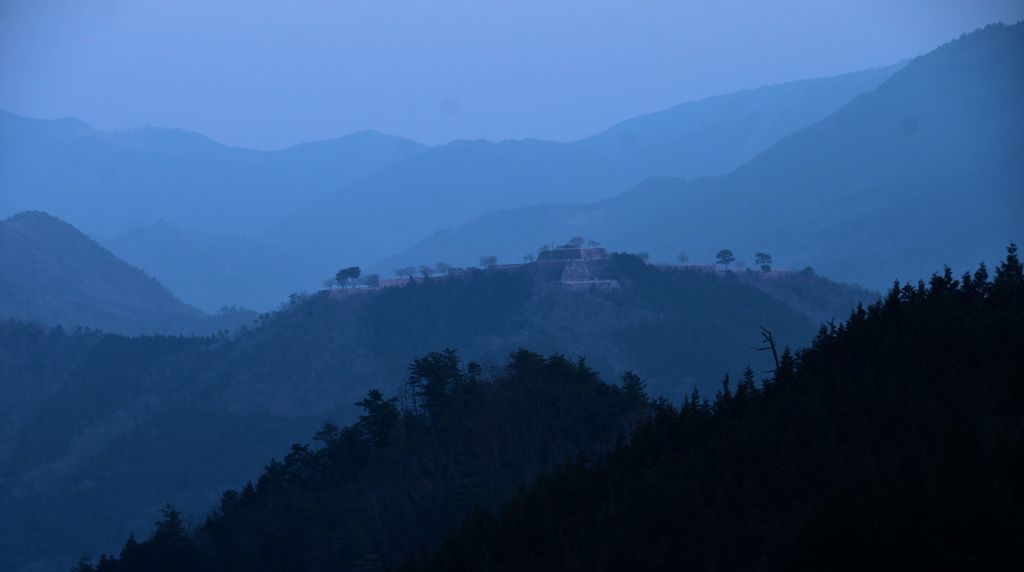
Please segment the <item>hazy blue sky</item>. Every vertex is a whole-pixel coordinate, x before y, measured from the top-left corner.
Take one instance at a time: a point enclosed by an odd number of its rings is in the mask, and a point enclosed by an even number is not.
[[[199,131],[228,144],[270,148],[372,128],[433,143],[459,138],[502,138],[536,137],[563,140],[581,137],[623,118],[697,98],[780,81],[820,76],[885,64],[922,53],[966,31],[991,22],[1024,19],[1024,2],[1017,0],[721,0],[662,2],[638,0],[387,1],[227,0],[0,0],[0,108],[35,117],[76,116],[106,129],[151,124]]]

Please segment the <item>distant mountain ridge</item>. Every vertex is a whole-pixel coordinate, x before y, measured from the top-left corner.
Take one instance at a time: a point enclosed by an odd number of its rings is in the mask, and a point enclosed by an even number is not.
[[[311,269],[315,267],[299,253],[294,253],[256,239],[187,230],[162,219],[152,225],[115,236],[101,243],[125,261],[146,270],[184,300],[207,312],[216,312],[222,307],[235,305],[260,311],[268,311],[277,308],[294,292],[319,286],[324,276]]]
[[[206,309],[227,302],[267,308],[283,301],[282,293],[309,290],[344,264],[368,264],[404,250],[431,233],[463,223],[489,210],[562,202],[585,203],[614,195],[653,175],[705,176],[732,169],[780,137],[812,122],[885,79],[891,67],[759,88],[685,104],[622,122],[590,138],[570,143],[529,140],[494,142],[461,140],[432,148],[370,131],[270,152],[227,147],[195,132],[151,127],[105,133],[74,119],[45,121],[0,114],[0,215],[32,209],[54,213],[104,240],[144,269],[171,285],[185,299]],[[262,268],[295,269],[274,274],[275,288],[226,280],[222,269],[237,266],[231,260],[213,261],[218,253],[237,252],[240,245],[270,261],[290,252],[297,264],[271,264]],[[162,219],[190,234],[190,240],[179,242],[139,232]],[[242,274],[261,265],[239,267]],[[212,241],[200,247],[202,236]]]
[[[263,237],[271,242],[289,245],[292,250],[311,253],[319,259],[339,266],[346,263],[375,260],[405,247],[418,237],[441,227],[457,223],[498,205],[522,206],[553,201],[583,202],[615,193],[642,178],[622,163],[607,160],[570,145],[538,140],[512,140],[496,143],[480,140],[460,140],[430,149],[406,161],[392,165],[321,200],[291,216]]]
[[[727,176],[685,182],[677,179],[651,179],[614,198],[581,206],[557,205],[487,213],[468,223],[429,237],[410,250],[375,265],[384,269],[438,259],[461,265],[483,254],[518,259],[537,242],[578,235],[599,240],[614,248],[648,250],[656,259],[671,260],[682,250],[695,260],[713,262],[716,251],[728,247],[749,263],[756,251],[770,252],[783,267],[809,265],[835,278],[881,288],[897,277],[916,277],[943,263],[967,266],[983,259],[996,259],[1005,243],[1024,237],[1024,194],[1020,193],[1024,164],[1019,159],[1024,148],[1024,65],[1018,55],[1024,51],[1024,25],[990,25],[909,62],[873,91],[861,95],[825,119],[793,133]]]
[[[857,96],[875,88],[903,66],[902,63],[833,76],[769,85],[680,104],[661,111],[635,117],[619,123],[602,132],[579,141],[574,144],[610,159],[629,163],[649,176],[692,178],[725,174],[750,160],[784,137],[829,115]]]
[[[430,149],[406,161],[392,165],[296,213],[265,236],[268,241],[291,245],[293,250],[307,252],[333,264],[372,262],[393,255],[433,232],[465,222],[487,210],[555,203],[584,203],[612,196],[649,177],[660,175],[705,176],[732,170],[782,137],[821,118],[887,78],[899,65],[819,79],[775,85],[705,99],[622,122],[593,137],[567,144],[536,140],[484,141],[457,141]]]
[[[15,215],[0,223],[0,317],[36,321],[46,324],[83,325],[113,331],[136,333],[162,331],[198,319],[201,313],[176,299],[171,292],[143,272],[124,263],[70,225],[43,212],[26,212]]]
[[[234,318],[245,321],[255,316],[241,313],[235,316],[210,317],[181,301],[156,280],[141,270],[126,263],[69,224],[46,213],[32,211],[20,213],[0,222],[0,319],[14,319],[72,328],[79,326],[126,334],[209,332],[220,328],[231,329],[240,324]]]
[[[110,236],[166,219],[196,230],[242,235],[255,234],[285,214],[394,162],[413,156],[426,147],[405,139],[366,131],[330,140],[314,142],[278,151],[260,151],[224,146],[200,134],[180,130],[149,127],[135,130],[99,131],[75,119],[47,120],[27,119],[0,110],[0,206],[0,216],[26,210],[44,210],[66,219],[91,233]]]

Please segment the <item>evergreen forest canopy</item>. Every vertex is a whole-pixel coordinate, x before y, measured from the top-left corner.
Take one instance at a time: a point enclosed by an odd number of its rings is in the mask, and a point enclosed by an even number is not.
[[[760,372],[771,366],[770,354],[750,349],[759,342],[759,326],[771,329],[780,345],[804,345],[812,339],[820,321],[847,314],[858,302],[876,299],[876,294],[827,280],[810,272],[709,272],[655,267],[632,255],[619,254],[602,261],[601,278],[615,281],[619,288],[570,289],[557,282],[558,263],[472,271],[374,291],[352,288],[294,298],[288,305],[235,336],[185,337],[163,336],[126,337],[91,331],[48,329],[17,322],[0,322],[0,365],[7,393],[0,405],[0,512],[11,516],[0,520],[0,570],[34,562],[62,570],[86,548],[111,551],[133,530],[142,539],[152,530],[153,513],[168,500],[188,518],[204,514],[223,490],[248,480],[271,458],[314,432],[326,418],[344,424],[355,418],[357,402],[374,386],[389,396],[400,390],[410,360],[447,346],[480,363],[486,376],[520,346],[545,355],[587,356],[587,365],[609,380],[630,369],[644,376],[650,394],[678,401],[695,386],[712,391],[726,370],[738,375],[748,363]]]
[[[201,526],[191,531],[170,507],[152,537],[140,543],[131,537],[117,557],[103,556],[96,565],[83,558],[78,571],[371,569],[393,565],[397,552],[407,551],[401,570],[584,570],[1001,569],[1024,556],[1024,361],[1024,270],[1013,245],[991,279],[985,265],[957,279],[949,269],[917,285],[895,286],[880,302],[856,309],[844,323],[824,326],[809,348],[781,354],[776,368],[762,381],[749,368],[733,388],[728,379],[710,400],[695,390],[680,407],[648,401],[640,377],[626,373],[619,387],[603,384],[584,363],[519,351],[499,375],[485,380],[474,363],[462,368],[453,350],[431,353],[413,362],[401,397],[387,399],[378,391],[367,393],[359,421],[343,430],[329,424],[316,435],[318,446],[295,445],[284,461],[271,463],[256,483],[224,494],[219,506]],[[487,493],[491,468],[519,454],[561,468],[539,478],[503,504]],[[442,533],[416,525],[417,516],[429,513],[448,524],[474,505],[478,508],[436,549],[412,553],[420,543],[436,547]],[[603,455],[600,445],[640,417],[635,429]],[[350,508],[368,507],[371,517]]]
[[[371,131],[271,152],[226,147],[197,134],[158,127],[106,133],[73,119],[35,120],[0,111],[0,215],[0,279],[0,571],[52,572],[76,566],[77,571],[202,570],[699,570],[999,569],[1024,560],[1024,278],[1016,246],[1024,232],[1024,23],[988,25],[908,61],[871,70],[770,86],[700,100],[631,119],[576,142],[459,140],[432,147]],[[951,269],[880,295],[836,278],[883,289],[897,276],[917,279],[946,264],[960,268],[999,257],[999,265],[956,276]],[[651,254],[610,254],[582,236]],[[569,235],[578,237],[533,255],[533,247]]]
[[[417,358],[409,367],[409,377],[400,396],[386,398],[374,388],[357,404],[364,410],[356,423],[343,429],[328,423],[315,435],[317,446],[295,445],[281,462],[273,461],[256,482],[223,494],[217,510],[194,535],[189,534],[178,513],[168,506],[151,539],[141,544],[129,539],[120,562],[101,558],[100,569],[151,570],[279,570],[380,569],[396,565],[405,552],[437,543],[475,507],[497,508],[520,485],[556,468],[568,457],[582,451],[596,456],[653,407],[638,376],[627,372],[620,387],[603,383],[584,361],[517,350],[502,369],[487,376],[474,361],[464,365],[452,349]]]

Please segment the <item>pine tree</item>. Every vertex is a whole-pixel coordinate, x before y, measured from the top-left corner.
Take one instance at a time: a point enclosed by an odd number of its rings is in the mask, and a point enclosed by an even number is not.
[[[384,399],[383,395],[379,389],[371,389],[363,399],[355,404],[365,411],[359,418],[357,425],[367,436],[376,448],[381,448],[387,445],[396,426],[401,416],[397,406],[397,398]]]
[[[621,387],[629,403],[638,403],[646,400],[646,383],[639,375],[632,371],[628,371],[622,374],[621,381]]]
[[[82,555],[76,565],[71,568],[71,572],[95,572],[96,568],[91,564],[91,558],[87,555]]]

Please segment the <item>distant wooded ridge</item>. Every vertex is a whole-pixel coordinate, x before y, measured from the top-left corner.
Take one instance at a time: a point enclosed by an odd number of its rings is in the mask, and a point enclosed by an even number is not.
[[[688,103],[619,123],[582,141],[560,143],[530,139],[498,142],[458,141],[429,148],[401,138],[366,132],[267,153],[226,147],[197,134],[158,128],[106,133],[73,119],[45,121],[0,114],[0,216],[27,210],[46,211],[82,229],[120,257],[154,276],[185,302],[211,314],[226,305],[265,311],[277,307],[292,293],[314,290],[344,262],[361,265],[368,273],[389,274],[393,269],[445,260],[457,266],[468,266],[487,253],[510,261],[506,248],[475,251],[467,261],[465,250],[386,262],[435,232],[467,222],[488,211],[550,203],[586,203],[616,195],[653,176],[693,177],[726,174],[794,131],[819,120],[889,77],[899,65],[838,76],[769,86]],[[568,227],[554,234],[544,233],[517,247],[513,261],[538,243],[576,234]]]
[[[154,513],[168,499],[187,516],[203,515],[222,490],[248,480],[270,459],[316,431],[325,418],[348,423],[357,413],[356,403],[374,386],[391,395],[406,377],[406,363],[437,348],[457,347],[489,373],[522,346],[547,355],[588,356],[588,367],[610,380],[629,369],[643,376],[650,394],[677,401],[694,387],[712,392],[726,370],[738,376],[747,363],[759,372],[772,367],[770,354],[752,349],[761,345],[761,327],[771,329],[779,347],[806,345],[821,324],[877,297],[869,291],[833,282],[810,271],[768,274],[758,271],[711,272],[659,268],[634,255],[614,254],[599,262],[601,279],[617,282],[618,288],[566,288],[559,279],[574,260],[468,272],[442,279],[435,277],[349,296],[324,293],[298,296],[232,336],[120,336],[96,331],[46,328],[20,322],[0,321],[0,363],[7,401],[0,401],[0,498],[9,518],[0,519],[0,569],[57,556],[67,562],[85,549],[76,540],[88,535],[90,546],[114,550],[123,540],[127,526],[143,539],[150,531]],[[84,514],[92,522],[86,530],[80,526]],[[203,459],[203,471],[194,470],[195,459]]]
[[[344,428],[328,422],[315,435],[316,445],[295,444],[282,461],[271,461],[256,480],[224,493],[203,523],[190,527],[169,504],[151,536],[141,542],[131,535],[117,554],[82,559],[75,572],[266,570],[396,569],[406,571],[491,570],[590,571],[759,568],[764,570],[889,568],[915,562],[940,570],[969,563],[997,569],[1021,556],[1018,538],[1024,527],[1020,427],[1024,417],[1020,354],[1024,351],[1024,270],[1013,244],[991,278],[985,265],[956,279],[949,268],[917,286],[896,284],[881,301],[855,310],[845,322],[823,327],[811,346],[796,353],[785,350],[763,379],[748,368],[734,387],[727,376],[713,398],[694,390],[679,407],[648,399],[642,377],[626,371],[619,386],[604,383],[584,362],[520,350],[488,378],[476,362],[462,363],[454,349],[432,352],[411,362],[401,394],[391,398],[373,389],[357,404],[364,410],[356,423]],[[526,481],[512,497],[513,483]]]

